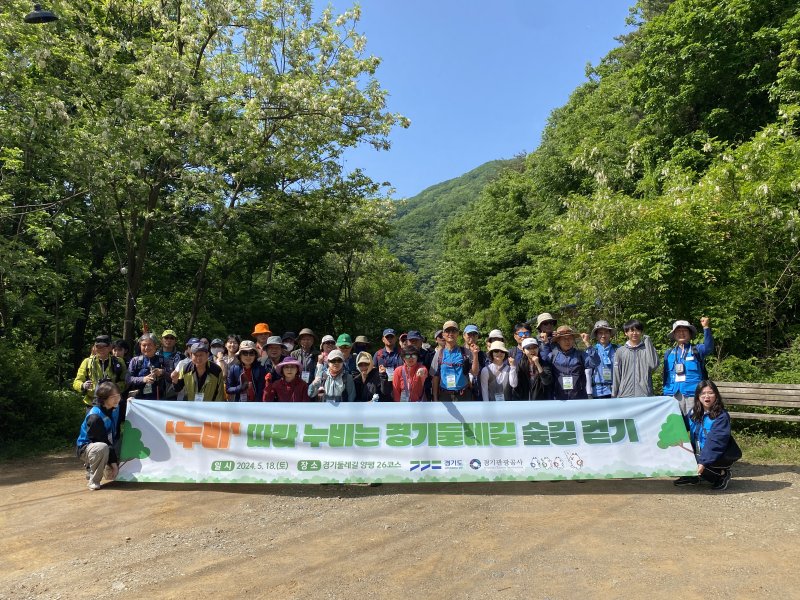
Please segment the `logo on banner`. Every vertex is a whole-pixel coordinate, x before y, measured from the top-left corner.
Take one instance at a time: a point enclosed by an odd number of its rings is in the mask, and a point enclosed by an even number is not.
[[[419,469],[420,471],[424,471],[428,469],[439,470],[443,467],[441,467],[442,460],[437,460],[435,461],[410,461],[411,466],[410,466],[409,470],[412,471]]]
[[[477,470],[481,468],[482,464],[480,460],[476,458],[470,461],[469,465],[473,470]]]

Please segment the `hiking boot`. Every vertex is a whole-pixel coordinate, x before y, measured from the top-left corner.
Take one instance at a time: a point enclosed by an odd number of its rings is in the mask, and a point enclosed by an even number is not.
[[[93,482],[89,482],[87,486],[89,490],[94,491],[101,489],[101,484],[98,484]]]
[[[730,469],[726,469],[724,473],[721,480],[712,486],[713,490],[723,491],[723,490],[727,489],[729,483],[731,478],[731,473]]]
[[[698,485],[700,482],[700,476],[683,476],[678,478],[678,479],[674,481],[674,485],[680,487],[695,485]]]

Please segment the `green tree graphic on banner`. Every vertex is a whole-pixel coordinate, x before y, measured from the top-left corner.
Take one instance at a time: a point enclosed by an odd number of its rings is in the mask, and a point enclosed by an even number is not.
[[[677,414],[672,414],[667,417],[666,421],[662,424],[657,444],[659,448],[666,449],[672,446],[678,446],[690,452],[694,452],[691,448],[684,445],[690,441],[682,416]]]
[[[150,449],[143,444],[142,439],[142,432],[138,429],[132,426],[129,421],[124,421],[122,428],[122,444],[120,454],[120,461],[125,462],[135,459],[143,459],[150,456]]]

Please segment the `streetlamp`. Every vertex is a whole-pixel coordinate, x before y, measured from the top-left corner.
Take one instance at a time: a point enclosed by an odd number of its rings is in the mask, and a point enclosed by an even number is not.
[[[58,20],[58,18],[53,12],[42,9],[41,5],[35,3],[33,12],[27,14],[24,18],[24,22],[31,24],[40,24],[49,23]]]

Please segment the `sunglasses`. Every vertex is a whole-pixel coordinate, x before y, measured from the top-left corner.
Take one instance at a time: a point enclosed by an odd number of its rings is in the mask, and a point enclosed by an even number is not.
[[[458,333],[459,330],[456,328],[449,328],[444,330],[445,333]]]
[[[332,364],[342,364],[344,360],[336,358],[338,359],[333,359],[329,360],[329,363]]]
[[[242,351],[238,354],[245,356],[256,356],[257,354],[257,352],[253,351]]]
[[[523,330],[516,333],[517,336],[522,338],[526,338],[531,336],[531,333]]]
[[[405,359],[416,358],[417,358],[417,355],[415,354],[405,354],[404,357]]]

